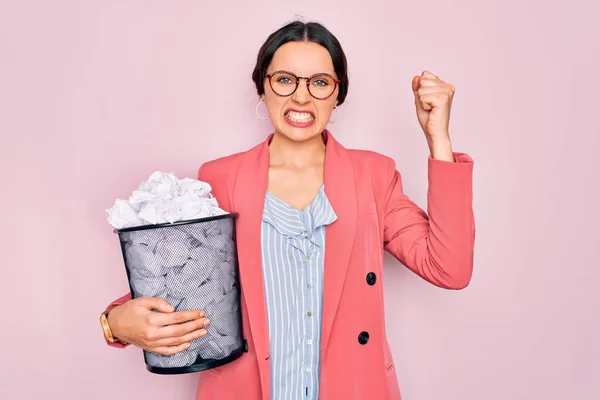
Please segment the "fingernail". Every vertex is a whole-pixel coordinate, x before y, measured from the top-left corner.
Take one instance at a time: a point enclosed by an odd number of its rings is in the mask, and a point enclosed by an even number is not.
[[[205,326],[209,325],[211,321],[207,318],[206,318],[204,322],[204,326]]]
[[[185,348],[189,348],[191,345],[191,343],[189,342],[184,345]]]

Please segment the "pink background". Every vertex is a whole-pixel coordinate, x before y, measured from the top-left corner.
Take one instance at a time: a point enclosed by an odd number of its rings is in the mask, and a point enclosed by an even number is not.
[[[192,399],[197,376],[157,376],[145,371],[140,349],[115,350],[104,345],[97,317],[107,303],[128,290],[117,240],[102,213],[118,197],[124,198],[156,169],[193,177],[201,161],[246,149],[264,138],[271,127],[255,115],[256,96],[250,78],[257,50],[269,33],[298,14],[325,23],[340,38],[349,59],[351,88],[333,132],[345,146],[376,150],[396,158],[408,195],[425,207],[427,147],[416,120],[410,83],[412,76],[427,68],[457,87],[451,128],[454,149],[470,153],[476,161],[474,182],[477,231],[475,270],[471,286],[460,292],[443,291],[425,283],[389,257],[385,279],[388,331],[405,400],[600,399],[600,325],[598,321],[600,265],[598,165],[600,88],[599,8],[594,1],[484,1],[468,0],[416,2],[354,1],[251,2],[151,1],[3,1],[0,7],[0,153],[2,306],[0,337],[0,399],[27,399]]]

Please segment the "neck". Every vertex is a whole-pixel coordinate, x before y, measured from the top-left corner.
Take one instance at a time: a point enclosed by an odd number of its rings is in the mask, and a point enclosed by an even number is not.
[[[315,165],[323,165],[325,156],[325,144],[320,134],[313,137],[305,141],[299,142],[291,140],[279,133],[275,133],[272,139],[269,147],[270,157],[270,166],[288,167],[296,169],[300,169],[310,167]]]

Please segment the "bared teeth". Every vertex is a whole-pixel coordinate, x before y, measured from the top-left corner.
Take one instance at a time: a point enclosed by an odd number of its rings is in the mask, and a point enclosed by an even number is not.
[[[309,122],[313,120],[312,114],[303,112],[288,111],[287,115],[289,119],[295,122]]]

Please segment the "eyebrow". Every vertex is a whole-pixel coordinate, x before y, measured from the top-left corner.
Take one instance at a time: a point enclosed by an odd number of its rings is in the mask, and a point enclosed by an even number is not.
[[[301,77],[299,75],[293,72],[286,70],[275,70],[271,72],[267,72],[267,75],[270,74],[277,72],[284,72],[293,75],[297,77]],[[326,75],[331,76],[335,78],[335,75],[331,73],[321,72],[319,72],[308,76],[308,78],[309,78],[317,76]]]

